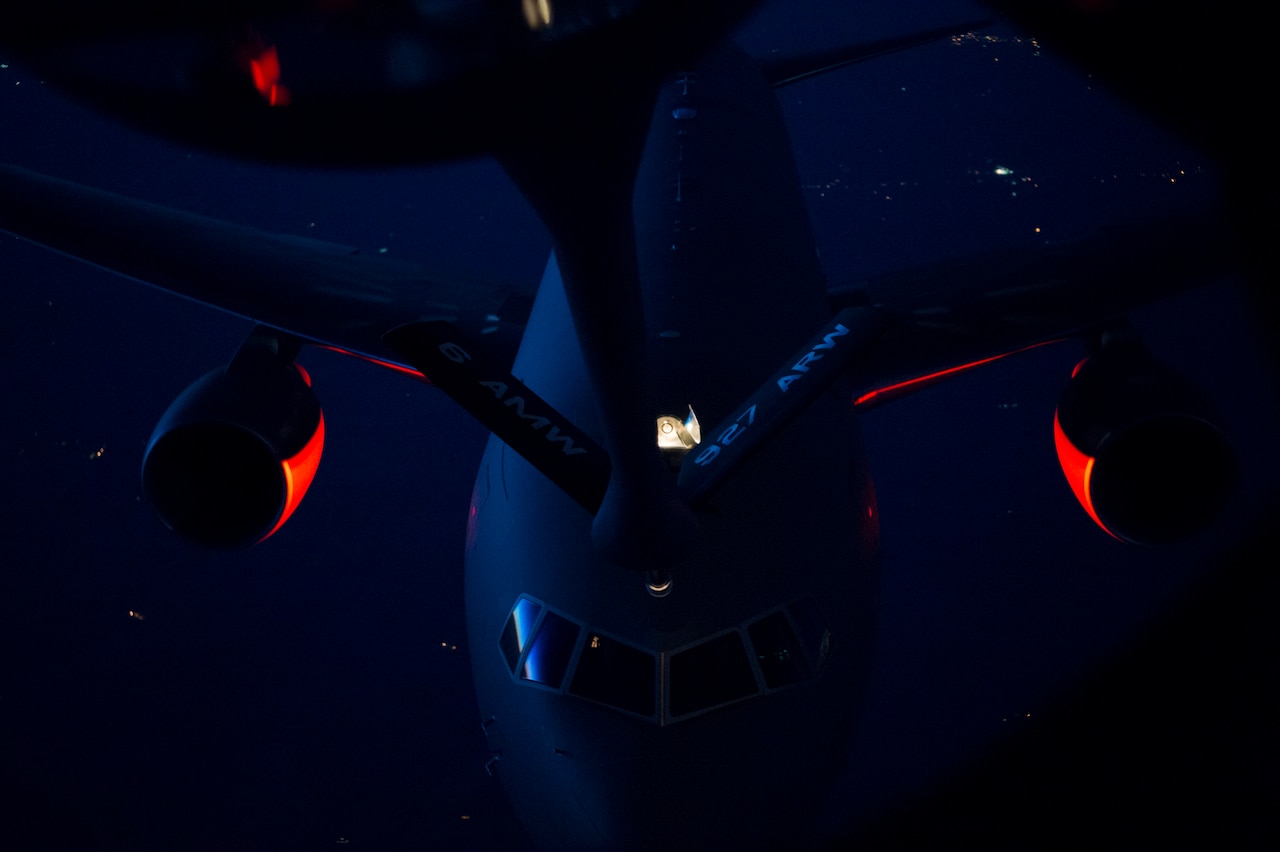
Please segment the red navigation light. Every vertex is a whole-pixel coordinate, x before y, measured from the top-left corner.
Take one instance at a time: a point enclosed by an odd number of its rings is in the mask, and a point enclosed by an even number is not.
[[[255,88],[271,106],[279,106],[289,103],[289,90],[280,83],[280,64],[275,46],[265,47],[256,57],[249,59],[249,64]]]

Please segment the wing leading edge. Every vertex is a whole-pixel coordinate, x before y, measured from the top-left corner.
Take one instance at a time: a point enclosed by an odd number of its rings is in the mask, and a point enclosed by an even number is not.
[[[102,268],[317,343],[399,366],[402,359],[381,339],[388,330],[411,321],[448,322],[474,335],[485,334],[486,342],[502,356],[510,356],[524,322],[520,301],[492,286],[437,277],[415,263],[379,256],[366,256],[351,247],[263,231],[99,190],[7,165],[0,165],[0,230]]]
[[[1238,274],[1239,256],[1232,233],[1221,217],[1210,212],[1105,229],[1095,235],[1063,244],[996,251],[833,286],[831,295],[834,306],[869,305],[884,311],[892,318],[888,331],[852,369],[855,400],[862,408],[878,405],[973,367],[1056,340],[1093,336],[1124,321],[1124,317],[1141,306]]]

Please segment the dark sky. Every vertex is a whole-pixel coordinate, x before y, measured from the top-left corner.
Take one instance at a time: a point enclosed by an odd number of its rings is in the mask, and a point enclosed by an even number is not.
[[[189,382],[228,359],[249,329],[245,322],[0,237],[0,460],[7,498],[0,547],[5,609],[0,635],[0,809],[10,809],[0,830],[27,849],[480,849],[522,843],[486,761],[464,644],[461,559],[466,503],[485,434],[447,399],[411,381],[324,351],[304,354],[328,422],[324,463],[299,513],[276,537],[246,553],[208,555],[171,537],[140,499],[140,455],[157,417]],[[1133,847],[1213,826],[1246,847],[1275,828],[1264,806],[1276,799],[1274,579],[1231,555],[1270,495],[1277,468],[1274,385],[1259,367],[1259,338],[1245,302],[1228,279],[1143,310],[1134,319],[1151,348],[1208,388],[1245,463],[1230,519],[1185,545],[1162,551],[1118,545],[1084,518],[1056,468],[1051,431],[1054,402],[1082,349],[1070,343],[1007,360],[869,414],[864,429],[879,492],[885,558],[881,624],[868,705],[844,781],[832,793],[830,818],[873,848],[917,848],[977,840],[990,849],[1092,841],[1114,817]],[[1028,34],[995,24],[980,38],[938,43],[789,87],[782,94],[825,268],[833,283],[972,253],[1070,240],[1109,225],[1213,205],[1218,189],[1214,162],[1154,126]],[[19,62],[0,66],[0,160],[208,215],[386,252],[527,290],[538,278],[550,243],[530,210],[490,162],[382,171],[323,173],[234,162],[134,133],[66,101]],[[819,48],[982,16],[974,4],[777,1],[744,28],[741,41],[757,55]]]

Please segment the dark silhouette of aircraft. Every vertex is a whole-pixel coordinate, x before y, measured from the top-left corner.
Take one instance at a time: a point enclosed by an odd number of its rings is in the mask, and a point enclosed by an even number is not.
[[[1062,466],[1084,509],[1112,537],[1149,545],[1189,538],[1212,524],[1232,493],[1237,461],[1201,392],[1149,356],[1124,318],[1132,309],[1230,270],[1230,236],[1211,218],[1153,222],[1050,249],[986,256],[831,289],[818,261],[774,88],[951,33],[935,31],[774,63],[754,61],[722,38],[753,4],[710,4],[692,13],[671,2],[615,4],[525,4],[521,18],[438,15],[362,16],[360,3],[330,14],[296,70],[282,58],[301,26],[272,33],[273,15],[221,43],[188,36],[186,11],[152,24],[180,73],[122,68],[116,80],[92,74],[101,56],[38,20],[25,50],[70,90],[125,118],[176,137],[263,160],[338,165],[493,154],[545,221],[556,245],[532,307],[497,290],[452,284],[415,265],[200,217],[10,167],[0,168],[0,229],[259,323],[228,365],[200,379],[175,401],[152,435],[143,469],[144,488],[163,521],[181,535],[211,547],[245,546],[269,538],[300,504],[324,447],[324,416],[295,357],[307,345],[333,348],[432,383],[493,431],[476,479],[467,537],[467,607],[472,663],[491,763],[529,834],[548,848],[780,848],[807,836],[853,732],[874,633],[879,546],[876,501],[856,422],[861,412],[992,361],[1066,339],[1085,339],[1091,354],[1069,378],[1053,426]],[[325,76],[317,59],[359,33],[351,54],[395,59],[393,76]],[[113,15],[75,33],[109,47],[137,22]]]

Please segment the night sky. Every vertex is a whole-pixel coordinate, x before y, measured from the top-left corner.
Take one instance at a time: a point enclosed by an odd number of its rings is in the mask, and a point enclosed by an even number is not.
[[[42,849],[488,849],[525,843],[491,778],[463,641],[462,558],[465,512],[485,433],[447,398],[411,380],[329,352],[303,353],[327,419],[324,463],[297,515],[273,539],[244,553],[208,554],[172,537],[142,501],[138,476],[143,448],[159,415],[189,382],[230,358],[250,324],[5,237],[0,237],[0,472],[7,494],[0,538],[0,814],[0,847]],[[1071,342],[1021,355],[869,413],[863,425],[878,490],[885,558],[878,647],[865,715],[828,821],[870,848],[1053,848],[1109,840],[1134,849],[1210,837],[1235,848],[1266,846],[1278,800],[1276,582],[1266,558],[1242,556],[1250,529],[1276,495],[1275,392],[1249,305],[1230,277],[1145,309],[1132,318],[1153,351],[1207,388],[1242,458],[1242,483],[1226,520],[1186,544],[1160,551],[1117,544],[1085,518],[1058,471],[1051,438],[1054,403],[1083,348]],[[1216,164],[1056,57],[1046,40],[998,23],[973,36],[894,55],[781,90],[824,267],[833,284],[974,253],[1058,243],[1159,214],[1213,208],[1220,188]],[[138,134],[66,100],[21,63],[0,56],[0,161],[252,226],[359,246],[529,292],[538,280],[551,240],[496,166],[485,161],[380,171],[321,172],[241,163]],[[983,17],[980,4],[776,1],[743,28],[740,41],[756,55],[797,52]]]

